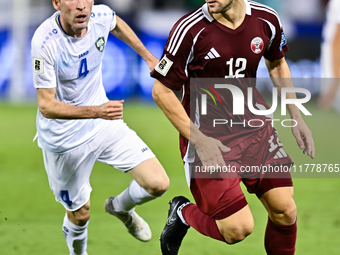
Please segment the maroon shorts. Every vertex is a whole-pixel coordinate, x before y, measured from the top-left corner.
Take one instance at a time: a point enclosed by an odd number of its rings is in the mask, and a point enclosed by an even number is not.
[[[190,189],[199,209],[204,213],[218,220],[223,219],[242,209],[247,203],[240,186],[241,180],[247,188],[249,193],[254,193],[260,198],[264,193],[273,188],[293,186],[292,179],[289,170],[293,162],[284,150],[277,136],[277,132],[271,126],[267,126],[249,138],[241,142],[228,153],[224,154],[224,158],[226,166],[225,171],[216,168],[213,173],[200,168],[203,163],[199,162],[190,164],[186,164],[187,171],[191,171]]]

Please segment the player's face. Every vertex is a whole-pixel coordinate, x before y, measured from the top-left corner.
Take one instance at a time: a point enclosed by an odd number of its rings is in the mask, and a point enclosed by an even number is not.
[[[209,7],[210,12],[215,14],[220,13],[222,13],[228,11],[232,6],[234,2],[234,0],[205,0]]]
[[[94,0],[53,0],[54,7],[58,10],[60,10],[61,15],[60,16],[60,21],[64,29],[69,35],[77,37],[82,37],[86,32],[86,28],[88,24],[90,17]]]

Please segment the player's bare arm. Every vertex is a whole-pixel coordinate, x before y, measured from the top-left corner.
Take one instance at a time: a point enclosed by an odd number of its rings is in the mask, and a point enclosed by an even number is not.
[[[162,110],[173,125],[177,130],[195,146],[198,155],[202,162],[203,166],[217,166],[215,165],[224,166],[225,164],[222,156],[222,152],[228,152],[231,150],[229,148],[223,145],[220,141],[210,137],[205,136],[201,131],[197,129],[188,116],[180,102],[172,90],[165,86],[159,81],[155,80],[152,94],[154,99],[157,104]]]
[[[133,31],[122,19],[117,16],[116,19],[117,19],[117,23],[115,28],[109,33],[111,33],[134,49],[146,62],[151,71],[154,67],[158,64],[159,60],[154,56],[150,53],[150,52],[143,44],[137,36]]]
[[[48,118],[57,119],[74,119],[97,118],[101,118],[110,120],[119,119],[123,118],[123,106],[124,100],[116,101],[110,101],[101,105],[97,106],[76,106],[67,104],[59,101],[55,99],[56,88],[52,88],[48,89],[44,88],[38,88],[37,91],[38,106],[40,111],[44,117]]]
[[[340,24],[338,24],[332,44],[332,73],[334,78],[332,81],[332,85],[328,92],[325,94],[321,95],[318,101],[320,107],[324,109],[330,109],[332,106],[336,96],[339,86],[340,80],[339,82],[340,74]]]
[[[288,104],[287,108],[292,119],[296,120],[298,124],[294,127],[292,127],[292,132],[297,141],[298,146],[302,149],[304,154],[306,153],[312,158],[314,158],[315,154],[314,139],[313,141],[312,133],[305,123],[297,106],[292,104]],[[294,87],[291,77],[290,71],[288,65],[285,60],[285,58],[281,58],[272,62],[265,60],[269,73],[274,85],[278,88],[279,93],[281,96],[281,88],[286,87]],[[288,93],[286,98],[292,99],[296,99],[295,93]]]

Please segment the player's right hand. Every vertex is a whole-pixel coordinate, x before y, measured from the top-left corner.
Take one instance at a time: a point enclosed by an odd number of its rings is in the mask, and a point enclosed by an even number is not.
[[[204,167],[213,166],[218,167],[216,166],[224,167],[225,165],[225,161],[224,161],[222,153],[226,153],[230,151],[231,149],[224,145],[219,140],[203,135],[199,138],[195,144],[195,146],[197,154],[201,161]]]
[[[314,159],[315,155],[315,148],[314,141],[312,135],[312,133],[302,118],[298,119],[300,120],[296,120],[298,124],[296,126],[292,127],[292,132],[296,140],[299,147],[303,151],[304,155],[305,153],[313,159]]]
[[[110,101],[99,106],[98,109],[98,118],[109,119],[107,120],[121,119],[123,116],[123,106],[124,100],[119,100],[121,101]]]

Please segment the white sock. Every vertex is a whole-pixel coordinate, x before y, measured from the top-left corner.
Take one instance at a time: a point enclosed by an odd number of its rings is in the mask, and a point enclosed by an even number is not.
[[[128,188],[118,195],[116,197],[112,202],[115,211],[117,212],[121,212],[125,213],[130,211],[132,209],[137,205],[140,205],[144,203],[154,199],[157,198],[157,197],[150,194],[143,188],[134,180],[132,180]]]
[[[88,255],[86,251],[87,247],[87,235],[88,237],[87,230],[88,222],[83,226],[78,226],[74,224],[68,219],[67,214],[65,214],[63,225],[63,230],[62,228],[70,253],[70,255]]]
[[[186,224],[184,225],[189,226],[187,222],[185,220],[182,213],[183,208],[187,205],[191,203],[189,202],[187,202],[183,204],[177,209],[177,214],[181,220],[183,224]]]

